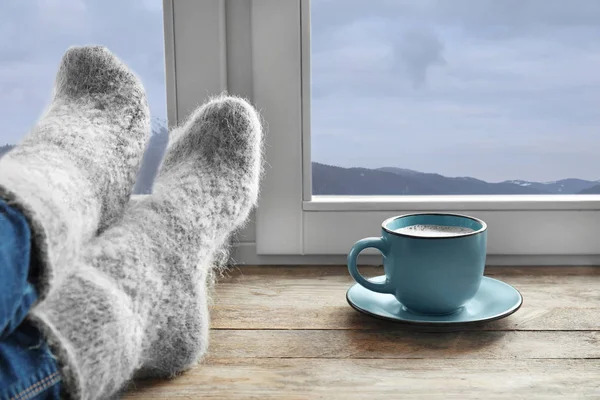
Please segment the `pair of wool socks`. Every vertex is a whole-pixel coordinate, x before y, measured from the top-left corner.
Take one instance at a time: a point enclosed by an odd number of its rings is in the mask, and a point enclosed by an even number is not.
[[[32,230],[34,275],[40,298],[28,317],[42,330],[60,366],[65,394],[73,398],[95,399],[113,396],[134,376],[171,376],[195,364],[206,351],[209,327],[207,285],[216,254],[222,251],[231,233],[242,225],[257,200],[261,167],[262,133],[259,117],[251,105],[239,98],[222,96],[213,99],[197,109],[182,126],[171,132],[169,145],[155,182],[153,194],[130,204],[129,199],[149,134],[149,113],[143,88],[133,73],[104,47],[70,48],[62,59],[56,80],[54,99],[42,119],[19,145],[0,160],[0,196],[26,216]]]

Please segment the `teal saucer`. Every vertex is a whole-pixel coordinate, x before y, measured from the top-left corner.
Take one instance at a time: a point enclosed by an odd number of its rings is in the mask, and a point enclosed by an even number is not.
[[[449,325],[478,323],[500,319],[510,315],[521,307],[523,300],[519,291],[509,284],[487,277],[483,277],[480,287],[475,296],[458,311],[452,314],[438,316],[413,313],[407,310],[396,299],[393,295],[373,292],[358,284],[354,284],[347,292],[346,297],[349,304],[358,311],[374,317],[410,324],[425,325]],[[374,282],[380,283],[385,281],[385,275],[369,279]]]

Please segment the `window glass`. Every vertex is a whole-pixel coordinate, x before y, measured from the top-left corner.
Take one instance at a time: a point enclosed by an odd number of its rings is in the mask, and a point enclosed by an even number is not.
[[[135,193],[148,193],[167,141],[165,73],[162,0],[1,0],[0,5],[0,119],[2,126],[0,133],[0,154],[6,152],[24,136],[40,116],[50,100],[54,80],[61,57],[69,46],[95,44],[106,46],[121,59],[141,78],[147,93],[152,115],[152,135],[150,145],[145,156],[135,189]]]
[[[313,168],[313,194],[345,195],[560,194],[600,193],[598,161],[600,154],[600,2],[593,0],[508,0],[312,0],[311,5],[311,141]]]

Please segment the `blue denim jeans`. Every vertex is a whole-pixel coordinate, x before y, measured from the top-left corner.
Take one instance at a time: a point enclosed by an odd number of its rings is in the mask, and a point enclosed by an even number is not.
[[[28,223],[23,215],[0,199],[0,400],[59,399],[61,379],[56,361],[49,349],[40,331],[25,319],[29,310],[36,300],[37,296],[34,286],[29,282],[31,239],[31,235]]]

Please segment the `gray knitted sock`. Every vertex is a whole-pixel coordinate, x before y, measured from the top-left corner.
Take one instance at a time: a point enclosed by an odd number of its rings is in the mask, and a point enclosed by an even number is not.
[[[149,135],[149,112],[143,88],[135,76],[109,51],[101,47],[69,48],[63,56],[56,79],[53,99],[44,115],[22,142],[0,160],[0,197],[22,211],[32,228],[34,265],[40,269],[34,273],[41,300],[57,287],[74,265],[73,261],[83,244],[121,213],[128,200]]]
[[[84,248],[84,255],[75,272],[53,295],[33,309],[31,316],[43,330],[54,352],[59,358],[66,390],[73,397],[86,399],[105,398],[113,394],[134,376],[171,376],[195,364],[206,351],[208,342],[207,277],[212,269],[215,254],[221,251],[231,233],[243,224],[257,199],[261,169],[262,130],[258,115],[248,103],[238,98],[220,97],[210,101],[195,112],[183,127],[174,131],[155,184],[154,194],[129,205],[122,218]]]

